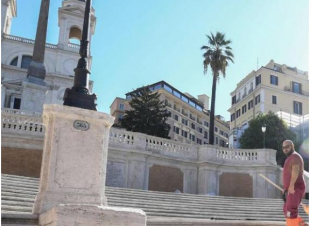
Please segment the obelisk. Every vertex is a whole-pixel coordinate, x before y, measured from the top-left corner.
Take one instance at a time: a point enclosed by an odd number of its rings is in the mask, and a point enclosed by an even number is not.
[[[34,47],[32,59],[27,72],[27,79],[22,82],[22,92],[21,109],[26,110],[38,112],[42,112],[45,99],[46,93],[48,89],[44,81],[46,74],[44,63],[44,59],[46,39],[47,28],[49,8],[50,0],[41,0],[41,3],[39,16]]]
[[[28,69],[27,76],[29,80],[35,83],[43,84],[42,83],[45,78],[46,72],[44,64],[44,59],[45,49],[46,39],[47,29],[48,19],[50,0],[41,0],[41,4],[39,16],[34,47],[33,53],[32,60]]]

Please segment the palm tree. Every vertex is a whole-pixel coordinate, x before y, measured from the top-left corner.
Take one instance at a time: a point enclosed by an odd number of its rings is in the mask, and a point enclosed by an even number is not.
[[[207,51],[203,55],[204,59],[203,63],[204,67],[204,74],[206,74],[209,66],[211,67],[213,78],[211,102],[210,124],[209,131],[209,144],[214,145],[214,116],[215,110],[216,88],[217,82],[219,78],[221,72],[225,79],[226,72],[226,68],[228,65],[228,61],[235,62],[233,61],[234,55],[233,57],[232,48],[228,45],[232,42],[229,40],[225,40],[225,34],[218,32],[214,36],[211,31],[211,36],[207,35],[209,46],[202,46],[201,49]]]

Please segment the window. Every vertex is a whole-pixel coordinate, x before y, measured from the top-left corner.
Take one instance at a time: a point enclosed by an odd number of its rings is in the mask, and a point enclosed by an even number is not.
[[[197,105],[196,104],[196,109],[200,111],[202,111],[202,107],[201,107]]]
[[[203,131],[201,127],[198,127],[197,130],[199,133],[203,133]]]
[[[270,75],[270,84],[277,85],[278,85],[278,77],[274,75]]]
[[[235,120],[235,113],[234,113],[232,114],[231,115],[231,122]]]
[[[188,98],[184,96],[182,96],[181,99],[187,103],[188,103]]]
[[[171,93],[172,93],[172,88],[168,86],[165,84],[164,85],[164,89]]]
[[[277,97],[273,95],[272,96],[272,104],[277,104]]]
[[[209,127],[209,123],[206,121],[204,121],[204,125],[207,127]]]
[[[22,57],[21,68],[28,69],[30,64],[32,60],[32,56],[23,55]]]
[[[242,114],[246,113],[247,109],[246,103],[242,108]]]
[[[187,127],[188,125],[188,121],[182,118],[182,124],[186,125]]]
[[[173,95],[179,98],[181,98],[181,94],[178,92],[174,90],[173,93]]]
[[[220,131],[220,135],[223,135],[224,137],[224,133],[221,129]]]
[[[249,111],[252,107],[253,109],[253,100],[252,100],[248,102],[248,109]]]
[[[195,141],[195,135],[191,134],[189,134],[189,139],[193,141]]]
[[[261,85],[261,75],[257,75],[259,76],[256,76],[255,83],[257,87],[260,83]]]
[[[173,130],[174,132],[178,134],[179,134],[179,128],[175,126],[174,125]]]
[[[208,139],[208,132],[206,130],[204,133],[204,138],[207,139]]]
[[[241,109],[237,110],[236,114],[236,118],[240,117],[240,110]]]
[[[120,114],[118,118],[119,122],[120,121],[123,119],[123,115]]]
[[[11,61],[10,65],[15,66],[17,66],[18,61],[18,57],[16,57]]]
[[[294,113],[297,114],[302,115],[302,103],[301,102],[293,101],[294,109]]]
[[[228,134],[226,133],[224,133],[225,137],[228,138]]]
[[[195,124],[193,123],[191,123],[191,128],[194,129],[195,129]]]
[[[12,108],[15,109],[20,109],[21,102],[21,98],[15,97],[16,96],[11,96],[12,99],[13,97],[12,102],[13,100],[13,104]]]
[[[215,132],[218,132],[218,128],[216,127],[214,128]]]
[[[232,97],[232,105],[236,103],[236,95]]]
[[[218,137],[215,137],[215,141],[217,142],[214,143],[218,144]]]
[[[171,111],[166,110],[168,117],[172,117],[172,115]]]
[[[301,87],[301,83],[293,82],[292,83],[292,89],[294,93],[302,94]]]
[[[257,95],[255,98],[255,104],[256,106],[259,102],[260,104],[260,95]]]
[[[119,108],[120,110],[124,110],[124,104],[119,104]]]
[[[197,139],[197,143],[201,145],[202,144],[202,140],[198,138]]]
[[[186,138],[187,138],[188,134],[189,133],[183,130],[182,131],[182,136]]]
[[[179,120],[179,116],[178,115],[174,115],[174,118],[177,122]]]
[[[190,106],[195,107],[195,103],[190,100],[189,103],[189,105],[192,105]]]

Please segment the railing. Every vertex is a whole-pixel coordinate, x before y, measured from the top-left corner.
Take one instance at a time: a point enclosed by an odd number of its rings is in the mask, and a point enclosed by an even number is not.
[[[80,45],[75,44],[71,43],[68,43],[68,46],[69,48],[80,49]]]
[[[248,94],[249,94],[253,92],[253,88],[251,88],[250,90],[249,88]]]
[[[180,109],[174,106],[174,108],[172,108],[178,112],[180,112]]]
[[[190,119],[194,120],[195,122],[196,120],[196,118],[194,117],[190,114]]]
[[[41,114],[39,113],[34,112],[26,111],[11,109],[3,109],[1,114],[2,118],[2,128],[1,132],[4,133],[14,133],[24,135],[37,135],[43,137],[44,135],[44,127],[42,123]]]
[[[147,152],[152,154],[191,161],[207,162],[211,162],[223,164],[254,164],[272,165],[276,164],[276,151],[269,149],[231,149],[208,145],[192,145],[139,133],[126,131],[121,129],[111,128],[109,136],[109,150],[135,151]],[[36,136],[41,139],[44,139],[44,132],[45,132],[40,113],[11,109],[2,109],[2,134],[8,133],[27,136],[28,135]]]
[[[216,152],[216,157],[219,159],[226,159],[234,161],[258,161],[258,151],[256,150],[235,150],[221,149],[217,149]]]
[[[16,36],[5,34],[3,34],[3,38],[16,41],[26,43],[33,45],[34,45],[35,41],[35,40],[24,38]],[[53,49],[57,49],[57,45],[47,43],[46,42],[45,47]]]
[[[276,165],[276,151],[271,149],[232,149],[220,147],[216,147],[208,145],[206,145],[201,147],[199,150],[199,161],[205,162],[203,161],[225,164],[245,164],[245,165],[249,164],[272,165]]]
[[[292,92],[296,94],[304,95],[305,96],[309,96],[309,92],[308,92],[301,90],[301,92],[300,93],[294,92],[291,88],[291,87],[286,86],[285,88],[284,86],[284,91]]]

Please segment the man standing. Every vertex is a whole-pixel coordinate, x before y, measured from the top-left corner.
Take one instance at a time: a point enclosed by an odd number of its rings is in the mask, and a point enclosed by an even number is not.
[[[282,147],[283,151],[287,158],[284,164],[283,171],[283,183],[285,194],[287,193],[286,197],[286,201],[283,207],[283,211],[286,218],[286,226],[299,226],[304,225],[302,219],[298,215],[298,208],[305,193],[305,189],[306,187],[305,182],[303,176],[304,163],[302,157],[295,151],[293,142],[290,140],[284,140]]]

